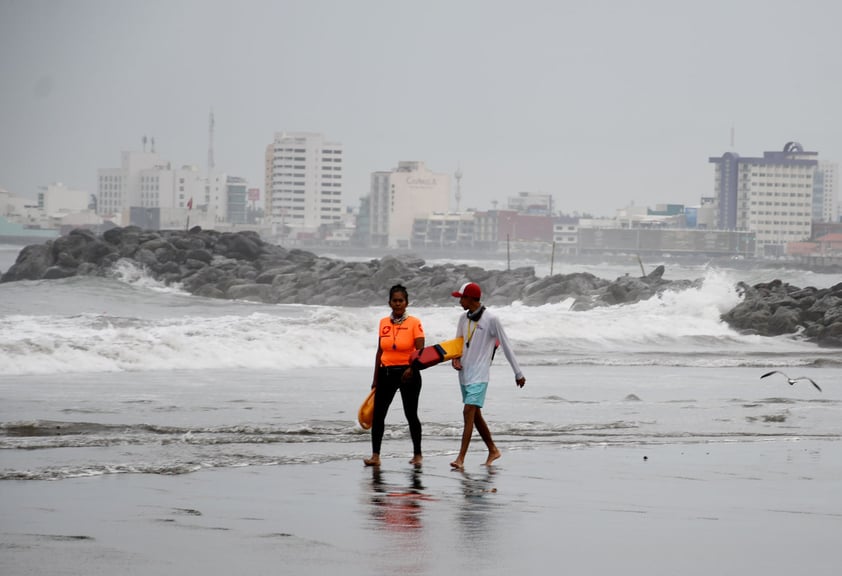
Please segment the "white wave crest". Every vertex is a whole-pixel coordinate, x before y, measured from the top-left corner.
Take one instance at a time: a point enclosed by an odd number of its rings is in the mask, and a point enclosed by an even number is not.
[[[180,283],[176,283],[168,285],[154,278],[145,267],[133,260],[122,258],[112,265],[111,275],[114,279],[141,288],[145,288],[156,292],[188,294]]]

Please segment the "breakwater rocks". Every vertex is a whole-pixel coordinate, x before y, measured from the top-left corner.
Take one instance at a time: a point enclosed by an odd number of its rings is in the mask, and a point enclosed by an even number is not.
[[[365,262],[346,262],[264,242],[253,232],[224,233],[196,228],[186,231],[147,231],[134,227],[111,229],[99,236],[85,230],[75,230],[53,241],[25,247],[12,267],[0,277],[0,281],[54,279],[82,275],[108,275],[118,260],[128,259],[143,267],[151,276],[167,284],[176,284],[199,296],[277,303],[358,306],[382,305],[387,301],[389,287],[399,282],[407,286],[414,305],[453,305],[452,291],[468,280],[480,283],[484,291],[483,302],[500,305],[520,301],[527,305],[553,304],[573,297],[575,309],[634,302],[649,298],[667,289],[682,289],[697,284],[690,281],[671,281],[663,279],[664,270],[661,266],[645,277],[624,277],[609,281],[584,273],[538,278],[531,267],[505,271],[487,270],[473,266],[452,264],[428,266],[419,258],[386,257]]]
[[[65,278],[80,275],[110,275],[116,262],[127,259],[144,268],[153,278],[168,284],[176,284],[192,294],[207,297],[277,303],[355,306],[384,305],[390,285],[401,283],[408,287],[413,305],[454,305],[451,292],[466,281],[478,282],[484,290],[483,302],[502,306],[518,300],[528,306],[574,300],[573,309],[584,310],[600,306],[626,304],[648,299],[666,290],[680,290],[700,286],[701,280],[665,280],[663,265],[642,277],[625,276],[614,280],[600,279],[586,272],[537,278],[531,266],[502,272],[460,264],[426,266],[423,259],[386,257],[362,262],[346,262],[264,242],[254,232],[223,233],[202,229],[149,231],[134,227],[110,229],[99,236],[85,230],[75,230],[57,239],[23,248],[13,266],[0,277],[0,282]],[[721,317],[730,325],[745,332],[771,336],[797,333],[822,345],[842,346],[842,284],[823,290],[796,288],[777,281],[754,286],[738,285],[743,301]]]
[[[721,316],[729,325],[743,332],[769,336],[799,333],[806,339],[828,347],[842,347],[842,282],[830,288],[818,289],[811,287],[801,288],[775,280],[768,283],[762,283],[751,286],[738,282],[737,289],[742,297],[742,302]]]

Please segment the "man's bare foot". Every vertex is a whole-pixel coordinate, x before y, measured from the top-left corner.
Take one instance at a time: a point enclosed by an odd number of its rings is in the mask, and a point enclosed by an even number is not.
[[[423,456],[420,454],[416,454],[409,462],[410,464],[414,466],[421,466],[423,460]]]
[[[450,466],[454,469],[459,470],[463,470],[464,468],[464,464],[463,460],[459,459],[456,460],[450,463]]]
[[[494,449],[489,451],[489,454],[485,463],[486,466],[492,466],[493,462],[501,457],[501,452],[495,447]]]
[[[380,466],[381,464],[380,458],[379,455],[374,454],[371,458],[365,459],[364,458],[364,462],[365,466]]]

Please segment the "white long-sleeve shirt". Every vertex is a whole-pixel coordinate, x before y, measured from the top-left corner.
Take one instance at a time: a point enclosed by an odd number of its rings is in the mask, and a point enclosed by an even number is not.
[[[508,338],[498,318],[486,308],[477,322],[471,320],[464,314],[460,317],[457,327],[457,337],[462,337],[464,342],[461,360],[462,368],[459,372],[460,383],[464,385],[481,382],[488,382],[495,345],[498,341],[515,375],[515,380],[524,377],[522,373]]]

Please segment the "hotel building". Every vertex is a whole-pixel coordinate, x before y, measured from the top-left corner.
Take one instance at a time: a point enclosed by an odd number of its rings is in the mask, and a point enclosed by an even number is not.
[[[715,166],[714,205],[715,209],[715,225],[718,229],[755,232],[757,256],[776,256],[784,254],[786,243],[803,241],[810,238],[813,209],[813,197],[814,179],[818,164],[817,152],[806,152],[797,142],[788,142],[782,151],[764,152],[763,157],[742,157],[730,151],[721,157],[708,158]]]
[[[266,213],[271,223],[285,228],[289,231],[286,235],[299,236],[316,233],[322,224],[337,224],[342,220],[343,174],[343,147],[341,143],[324,140],[323,134],[304,132],[280,132],[275,134],[274,141],[266,147],[265,191]]]
[[[430,215],[436,213],[445,214],[449,213],[450,195],[450,175],[442,173],[435,173],[429,170],[422,161],[401,161],[396,169],[388,172],[376,172],[371,175],[371,182],[369,202],[369,245],[373,247],[402,248],[413,248],[413,231],[417,237],[422,233],[414,224],[416,218],[424,219],[428,224]],[[458,225],[462,218],[450,220],[433,221],[433,226],[441,226],[456,233],[458,238]],[[449,243],[449,233],[443,233],[442,242]]]

